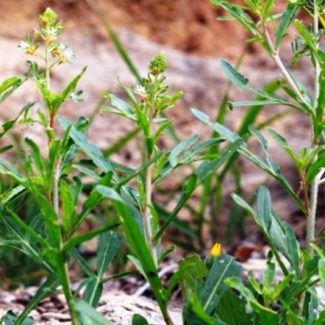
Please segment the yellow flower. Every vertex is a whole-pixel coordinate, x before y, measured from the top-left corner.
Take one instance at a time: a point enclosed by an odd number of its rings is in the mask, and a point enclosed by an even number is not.
[[[210,255],[214,257],[218,257],[222,252],[222,247],[221,243],[218,243],[218,242],[214,244],[210,251]]]

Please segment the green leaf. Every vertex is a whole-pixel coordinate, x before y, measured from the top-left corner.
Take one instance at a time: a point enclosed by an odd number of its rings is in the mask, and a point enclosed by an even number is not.
[[[242,324],[249,325],[255,325],[253,321],[253,317],[254,317],[253,313],[248,313],[246,309],[246,303],[244,299],[240,297],[230,290],[227,290],[222,296],[217,307],[216,313],[220,319],[228,325],[238,325]]]
[[[97,273],[96,277],[93,281],[89,282],[87,286],[85,291],[84,300],[89,303],[92,307],[96,307],[98,305],[99,301],[102,291],[102,280],[106,270],[108,266],[112,261],[119,249],[120,245],[120,238],[115,232],[111,231],[101,235],[98,240],[97,249]]]
[[[223,254],[215,258],[212,266],[209,272],[207,277],[206,282],[200,295],[200,297],[204,310],[210,314],[214,311],[218,303],[221,294],[227,290],[227,286],[223,283],[226,279],[232,276],[240,276],[242,269],[240,265],[235,262],[234,258],[228,255]]]
[[[302,211],[305,211],[305,208],[299,197],[282,174],[279,169],[279,167],[276,163],[270,156],[267,150],[268,149],[268,145],[266,140],[259,131],[251,127],[250,126],[250,131],[255,134],[262,145],[264,152],[266,156],[266,163],[261,159],[252,153],[248,150],[246,145],[242,144],[238,149],[238,152],[245,156],[249,160],[259,167],[262,170],[266,172],[276,179],[279,183],[288,193],[297,205]],[[218,123],[214,123],[210,121],[209,117],[204,113],[196,109],[192,109],[193,114],[200,120],[211,127],[214,131],[220,134],[232,143],[238,140],[243,140],[239,135],[235,133]]]
[[[194,291],[184,306],[183,311],[183,321],[184,325],[203,325],[201,324],[208,325],[227,325],[226,323],[211,316],[204,310],[200,300]]]
[[[129,104],[125,101],[119,98],[112,94],[109,94],[109,99],[111,104],[112,105],[108,107],[104,106],[102,110],[122,116],[126,117],[133,121],[137,120],[135,112]]]
[[[290,25],[294,19],[296,15],[297,12],[301,6],[301,2],[300,1],[296,1],[296,3],[292,2],[288,2],[287,8],[284,12],[281,17],[281,21],[276,31],[276,48],[279,48],[280,45],[287,32]]]
[[[75,233],[79,227],[88,215],[96,206],[102,199],[102,195],[98,193],[99,192],[95,189],[91,191],[91,192],[88,196],[83,205],[82,209],[80,213],[75,219],[69,230],[67,232],[70,236]],[[99,185],[104,185],[108,186],[111,185],[112,179],[112,172],[109,172],[104,174],[98,182]]]
[[[325,287],[325,260],[321,259],[320,259],[318,263],[318,270],[320,279],[323,287]]]
[[[116,209],[121,220],[128,243],[133,253],[139,261],[147,279],[149,281],[154,292],[159,305],[161,304],[165,304],[165,299],[162,295],[162,285],[157,272],[156,266],[145,238],[141,221],[141,217],[130,196],[124,187],[122,190],[123,196],[108,187],[100,186],[96,188],[100,193],[100,194],[109,199],[112,200],[114,208]]]
[[[52,293],[59,286],[59,282],[56,276],[56,274],[52,273],[54,274],[50,274],[46,281],[39,287],[36,293],[28,303],[27,305],[17,319],[15,325],[25,325],[24,322],[26,318],[33,309],[44,299]]]
[[[239,106],[258,106],[270,104],[278,104],[290,106],[294,106],[285,99],[270,93],[269,91],[253,88],[248,85],[249,80],[240,73],[239,73],[235,67],[225,60],[220,60],[221,67],[225,72],[232,83],[247,92],[253,93],[253,94],[258,96],[258,99],[254,101],[243,102],[239,102]],[[236,105],[236,102],[233,103]],[[229,103],[232,104],[232,102]]]
[[[92,307],[84,301],[82,300],[78,300],[74,302],[74,306],[77,313],[78,313],[80,324],[85,325],[95,325],[93,324],[100,325],[113,325],[113,323],[107,318],[106,318],[100,314]]]
[[[3,130],[4,131],[0,132],[0,138],[10,130],[11,130],[23,114],[27,114],[27,113],[31,107],[36,103],[34,102],[26,104],[24,107],[23,107],[15,118],[11,120],[8,120],[2,124],[2,128]]]
[[[236,277],[232,277],[225,280],[225,283],[230,287],[239,291],[242,297],[246,300],[248,304],[253,310],[257,312],[257,315],[260,320],[257,324],[270,325],[279,324],[279,316],[277,312],[272,310],[269,308],[262,305],[255,297],[248,287],[245,286],[240,278]]]
[[[173,168],[174,167],[178,164],[178,158],[182,152],[183,152],[197,142],[198,138],[199,138],[198,135],[194,134],[190,136],[190,137],[176,145],[176,146],[171,152],[169,156],[169,162]]]
[[[321,152],[318,157],[316,161],[312,163],[310,167],[308,169],[306,175],[306,181],[309,185],[310,184],[325,166],[325,152]]]
[[[195,170],[192,175],[188,178],[183,187],[182,195],[173,211],[170,215],[166,222],[162,225],[155,237],[155,242],[158,242],[169,225],[176,217],[179,212],[183,207],[189,199],[197,187],[202,184],[208,177],[216,172],[227,160],[231,158],[242,145],[244,140],[239,139],[227,147],[221,152],[219,157],[213,160],[204,162],[199,165]]]
[[[15,313],[11,310],[10,310],[2,317],[1,321],[0,319],[1,324],[6,325],[16,325],[17,323],[17,317]],[[28,317],[20,324],[23,325],[33,325],[34,323],[32,318]]]
[[[246,29],[259,39],[263,38],[260,31],[256,28],[256,24],[248,14],[243,10],[241,6],[232,3],[228,1],[220,0],[211,0],[209,1],[213,4],[221,7],[228,13],[237,21],[241,23],[245,29]]]
[[[299,245],[294,233],[290,226],[285,222],[280,220],[273,212],[271,206],[271,198],[269,192],[266,187],[260,187],[257,200],[258,206],[257,213],[242,199],[235,195],[233,197],[237,203],[249,212],[253,217],[255,221],[260,228],[267,240],[280,265],[283,272],[288,276],[288,272],[278,253],[278,249],[283,254],[290,263],[292,268],[298,277],[300,272],[299,267]]]
[[[3,81],[0,85],[0,103],[2,102],[9,96],[19,87],[21,86],[21,85],[25,80],[18,77],[12,77]]]
[[[89,158],[93,161],[96,166],[105,172],[112,171],[113,169],[111,163],[104,157],[102,153],[93,143],[89,141],[83,133],[79,131],[73,126],[71,128],[70,136],[72,139]],[[58,120],[62,128],[66,130],[70,125],[69,121],[64,118],[60,116]]]
[[[98,229],[84,233],[85,234],[78,235],[72,238],[65,242],[63,249],[64,251],[68,251],[73,248],[102,234],[109,231],[114,229],[120,225],[119,223],[116,223],[112,225],[107,225]]]
[[[132,318],[132,325],[149,325],[148,321],[141,315],[137,314],[134,314]]]
[[[221,68],[225,71],[228,77],[233,84],[241,88],[246,88],[247,84],[248,84],[249,80],[237,71],[235,67],[233,67],[230,63],[225,60],[220,60],[220,64]]]
[[[195,291],[197,284],[198,280],[205,278],[208,272],[205,264],[198,255],[193,255],[185,258],[180,261],[178,270],[174,273],[171,279],[170,279],[166,294],[168,301],[177,284],[179,283],[182,289],[182,293],[185,300],[189,293]]]
[[[279,105],[279,101],[277,100],[248,100],[246,101],[230,101],[229,104],[230,108],[239,107],[250,107],[256,106],[275,105]]]
[[[115,153],[116,153],[124,147],[133,139],[134,139],[139,132],[139,128],[137,127],[127,133],[121,137],[113,144],[109,147],[107,149],[103,150],[103,153],[104,157],[108,157]]]

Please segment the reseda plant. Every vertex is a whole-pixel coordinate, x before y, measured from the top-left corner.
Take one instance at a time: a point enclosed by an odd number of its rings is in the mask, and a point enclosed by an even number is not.
[[[258,42],[275,63],[283,79],[280,86],[283,91],[282,95],[266,93],[265,91],[251,87],[247,78],[240,73],[227,61],[221,59],[221,66],[235,85],[259,98],[259,100],[235,101],[229,103],[232,108],[256,105],[275,105],[289,107],[302,113],[310,120],[311,145],[297,153],[285,138],[273,129],[269,129],[269,133],[288,155],[296,167],[300,183],[299,191],[293,189],[268,151],[268,141],[260,131],[251,126],[250,133],[257,138],[263,150],[264,157],[257,156],[244,144],[238,148],[238,152],[276,180],[286,191],[306,218],[306,243],[304,247],[299,244],[291,227],[277,216],[271,205],[271,197],[267,188],[261,187],[257,195],[257,207],[256,211],[238,195],[232,195],[236,203],[250,213],[271,248],[267,263],[267,269],[262,282],[249,275],[248,284],[244,284],[239,276],[226,278],[224,282],[231,289],[228,294],[221,297],[220,301],[225,299],[229,304],[235,300],[243,307],[245,315],[249,316],[245,324],[323,324],[325,318],[324,303],[317,294],[315,286],[319,283],[324,287],[324,248],[316,245],[322,243],[323,229],[316,232],[316,220],[319,186],[324,182],[323,178],[325,169],[324,148],[324,53],[320,45],[323,34],[322,24],[325,5],[323,1],[287,1],[287,6],[282,12],[274,13],[275,2],[271,0],[245,0],[245,7],[222,0],[211,0],[212,3],[220,7],[230,16],[226,18],[236,20],[252,35],[251,42]],[[303,84],[283,62],[281,56],[281,48],[287,36],[294,27],[296,32],[292,46],[293,51],[292,64],[298,64],[302,56],[309,57],[313,68],[314,78],[313,92]],[[207,115],[193,108],[194,116],[233,143],[243,138],[220,124],[212,122]],[[206,310],[199,316],[213,316],[229,324],[238,324],[216,304],[212,310]],[[296,18],[302,10],[309,15],[310,20],[303,21]],[[276,263],[282,272],[282,279],[276,280]],[[252,15],[259,21],[253,21]]]
[[[108,323],[88,305],[74,296],[70,285],[69,268],[70,254],[79,244],[98,236],[98,274],[93,273],[87,284],[83,299],[94,307],[97,303],[102,289],[102,278],[105,270],[117,252],[119,245],[119,237],[109,230],[117,226],[111,224],[84,234],[77,234],[81,224],[100,200],[100,196],[94,189],[81,205],[80,200],[83,187],[82,173],[72,173],[79,169],[84,170],[76,158],[80,148],[70,138],[72,133],[84,142],[80,147],[90,151],[91,145],[85,139],[84,133],[87,127],[87,119],[81,118],[72,125],[61,116],[60,122],[64,129],[62,137],[57,134],[56,128],[57,114],[63,103],[69,99],[80,101],[81,92],[75,90],[80,79],[85,71],[85,67],[61,92],[54,91],[51,84],[51,72],[57,66],[71,61],[74,55],[67,45],[61,43],[60,36],[64,27],[53,10],[47,9],[40,17],[40,27],[36,28],[33,34],[19,45],[34,61],[29,61],[31,78],[42,96],[44,106],[37,111],[37,117],[29,113],[30,103],[20,117],[21,123],[41,125],[48,144],[47,150],[29,138],[25,138],[25,144],[30,152],[24,166],[24,170],[17,170],[14,165],[4,160],[0,161],[1,172],[12,179],[12,186],[1,195],[1,222],[6,227],[5,237],[1,241],[1,245],[16,248],[36,260],[50,275],[19,317],[15,320],[15,324],[21,324],[37,303],[61,285],[70,311],[72,324],[81,324],[92,319],[99,324]],[[23,220],[17,202],[24,196],[31,196],[38,208],[31,220]],[[100,177],[95,177],[94,183],[110,184],[113,173],[108,171]],[[76,261],[83,262],[75,251]],[[7,91],[13,90],[15,83]],[[81,315],[80,310],[85,310]]]

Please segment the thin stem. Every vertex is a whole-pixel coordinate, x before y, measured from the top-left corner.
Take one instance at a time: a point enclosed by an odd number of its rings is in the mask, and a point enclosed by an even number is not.
[[[311,207],[310,212],[307,219],[307,229],[306,240],[308,245],[308,249],[311,254],[313,250],[310,246],[310,245],[315,239],[316,214],[317,211],[318,193],[321,177],[322,177],[324,173],[324,169],[322,169],[315,178],[311,185],[311,190],[310,205]]]
[[[64,280],[62,284],[63,290],[67,303],[69,311],[71,317],[71,321],[72,325],[78,325],[78,318],[73,302],[74,298],[71,289],[71,285],[68,271],[68,267],[64,257],[61,253],[61,259],[59,267],[61,268],[60,264],[61,266],[62,264],[62,268],[60,271],[62,272],[63,280]]]
[[[58,262],[58,267],[57,271],[61,274],[61,279],[63,290],[68,307],[71,318],[72,325],[78,325],[78,317],[75,309],[73,303],[74,298],[71,290],[71,286],[68,269],[67,259],[62,251],[64,246],[63,238],[60,236],[60,250],[61,250]],[[58,155],[56,162],[55,168],[53,176],[52,197],[52,202],[53,208],[57,216],[58,222],[58,228],[63,220],[60,220],[59,189],[60,172],[61,166],[61,161]],[[50,70],[53,66],[50,65],[49,56],[49,48],[47,43],[45,43],[45,54],[44,58],[45,64],[45,77],[46,85],[49,90],[50,87]],[[55,115],[48,106],[49,121],[49,125],[52,130],[53,128]],[[54,137],[49,137],[49,150],[51,147]],[[53,129],[53,133],[55,137],[55,132]]]
[[[296,94],[298,98],[299,98],[301,102],[308,106],[310,106],[302,94],[297,85],[286,68],[279,54],[279,50],[275,48],[267,29],[265,29],[264,32],[265,37],[272,52],[271,55],[286,81]]]
[[[45,64],[45,75],[46,85],[49,90],[50,86],[50,74],[49,57],[49,50],[47,42],[45,44],[45,54],[44,58]]]
[[[59,219],[60,217],[59,198],[59,188],[60,170],[61,164],[59,158],[58,161],[57,161],[54,173],[53,186],[53,207],[58,217]]]
[[[153,241],[152,224],[152,215],[150,210],[152,205],[153,180],[153,164],[150,164],[147,168],[145,172],[145,197],[146,203],[145,201],[144,222],[144,227],[147,240],[150,249],[155,262],[157,262],[157,258],[156,254],[155,245]],[[147,145],[145,156],[145,161],[150,161],[152,157],[151,149]],[[152,120],[150,117],[149,126],[150,130],[149,131],[150,137],[152,132]]]
[[[311,183],[310,208],[310,212],[307,218],[306,241],[308,246],[308,250],[312,255],[313,251],[312,249],[309,244],[315,240],[315,235],[316,217],[318,198],[318,190],[320,181],[323,174],[325,170],[322,169]],[[313,106],[314,112],[317,108],[320,89],[319,86],[319,82],[321,70],[317,57],[314,57],[315,72],[314,75],[314,101]],[[318,9],[317,0],[314,0],[313,24],[314,32],[315,36],[318,37],[319,33],[319,29],[318,24],[319,14]],[[312,137],[312,147],[317,144],[318,140],[313,132]],[[319,47],[319,42],[316,43],[316,49],[320,48]],[[315,156],[315,161],[317,158]]]

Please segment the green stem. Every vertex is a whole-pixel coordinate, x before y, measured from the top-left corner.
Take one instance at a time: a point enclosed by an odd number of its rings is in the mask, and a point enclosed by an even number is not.
[[[309,244],[314,241],[315,237],[316,216],[318,199],[318,193],[319,183],[323,174],[323,170],[321,170],[315,178],[311,184],[310,205],[310,209],[309,214],[307,218],[306,241],[308,246],[308,250],[312,255],[313,251]],[[320,93],[319,81],[321,72],[321,68],[317,57],[314,57],[315,72],[314,75],[314,100],[313,107],[315,113],[318,105],[318,100]],[[318,25],[319,15],[318,9],[317,0],[314,0],[314,5],[313,22],[314,34],[317,38],[319,34],[319,29]],[[313,132],[312,137],[312,147],[316,146],[318,141]],[[319,47],[319,41],[316,45],[316,51]],[[317,155],[314,159],[317,160]],[[315,129],[313,126],[313,130]]]
[[[78,325],[78,316],[76,311],[74,307],[74,298],[71,289],[71,285],[68,272],[68,268],[65,257],[61,255],[63,254],[62,252],[59,260],[58,263],[60,269],[59,271],[61,274],[61,278],[63,290],[65,296],[69,311],[72,325]]]
[[[78,325],[78,318],[73,303],[74,298],[71,289],[71,285],[69,277],[67,260],[63,252],[64,243],[62,237],[60,239],[60,251],[57,263],[57,272],[61,274],[59,278],[63,288],[63,290],[70,314],[71,318],[72,325]],[[58,222],[58,227],[60,227],[62,222],[60,219],[60,209],[59,186],[61,164],[59,155],[56,159],[56,163],[53,177],[52,196],[52,202],[53,208],[57,216]],[[45,45],[45,55],[44,59],[45,63],[45,75],[46,85],[49,90],[50,87],[50,70],[52,67],[49,60],[49,48],[47,42]],[[51,111],[50,107],[47,107],[49,116],[49,126],[52,130],[55,114]],[[49,149],[50,149],[54,138],[49,136]],[[54,136],[56,131],[53,131]]]

